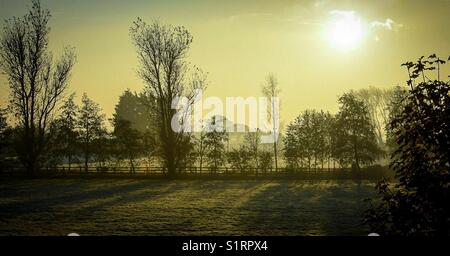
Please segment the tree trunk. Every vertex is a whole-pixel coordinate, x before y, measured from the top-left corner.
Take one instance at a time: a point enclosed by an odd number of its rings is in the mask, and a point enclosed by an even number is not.
[[[278,169],[278,160],[277,162],[278,158],[277,160],[278,156],[277,151],[277,145],[275,140],[274,145],[274,150],[275,170],[276,172]]]
[[[85,158],[84,156],[85,160],[84,158],[85,162],[84,160],[85,171],[87,174],[88,170],[88,161],[89,157],[88,153],[85,153]]]

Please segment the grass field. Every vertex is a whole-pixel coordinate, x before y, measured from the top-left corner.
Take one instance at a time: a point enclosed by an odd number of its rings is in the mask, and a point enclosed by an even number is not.
[[[0,180],[0,235],[65,235],[72,232],[76,232],[82,235],[367,235],[368,231],[361,223],[360,214],[366,206],[362,199],[374,196],[373,183],[368,182],[338,181],[315,181],[261,180],[255,181],[239,180],[172,180],[92,179],[51,179],[17,180]]]

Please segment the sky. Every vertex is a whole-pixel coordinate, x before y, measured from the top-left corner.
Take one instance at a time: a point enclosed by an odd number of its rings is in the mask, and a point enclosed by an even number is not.
[[[301,0],[259,1],[253,0],[229,1],[186,0],[182,1],[130,0],[126,1],[110,0],[42,0],[42,4],[52,12],[50,42],[51,51],[57,56],[68,45],[75,47],[77,59],[70,82],[70,91],[77,93],[79,99],[84,91],[99,104],[110,118],[120,95],[127,88],[140,92],[145,84],[137,77],[138,60],[129,35],[129,28],[138,16],[148,23],[155,19],[167,24],[184,26],[193,34],[194,40],[188,55],[189,61],[208,73],[208,86],[205,96],[225,97],[230,96],[260,96],[262,84],[268,74],[272,73],[277,77],[281,88],[281,117],[284,122],[289,122],[305,109],[322,109],[336,112],[338,108],[337,97],[346,91],[374,86],[384,88],[405,84],[407,73],[399,64],[434,52],[446,59],[450,54],[450,0],[432,0],[428,1],[408,0],[351,1]],[[23,0],[0,0],[0,20],[2,24],[5,18],[24,15],[31,2]],[[0,106],[4,107],[7,101],[8,87],[6,79],[3,75],[0,79]],[[450,74],[448,64],[443,73]]]

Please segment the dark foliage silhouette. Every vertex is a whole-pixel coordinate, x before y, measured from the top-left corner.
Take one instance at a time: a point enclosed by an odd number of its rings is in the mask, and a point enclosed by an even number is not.
[[[408,93],[403,100],[404,105],[398,115],[394,116],[390,123],[390,127],[395,133],[397,148],[392,154],[391,166],[396,172],[398,183],[390,184],[385,179],[376,186],[381,197],[381,202],[377,203],[372,202],[373,206],[366,211],[364,221],[369,224],[373,231],[388,235],[427,236],[448,236],[450,231],[450,177],[449,173],[450,155],[450,82],[440,81],[440,65],[445,63],[433,54],[426,61],[424,57],[419,58],[417,62],[408,62],[403,65],[407,67],[409,78],[407,82],[410,88]],[[436,81],[428,78],[429,71],[437,69]]]
[[[88,98],[87,94],[83,94],[82,99],[82,104],[79,109],[78,120],[78,124],[77,124],[80,136],[80,147],[82,152],[85,170],[88,170],[89,163],[94,155],[100,156],[100,162],[105,159],[105,154],[107,154],[106,140],[107,132],[104,123],[105,117],[97,103]]]
[[[54,143],[52,149],[52,153],[53,157],[59,157],[58,162],[63,162],[67,163],[68,170],[70,171],[73,163],[77,163],[80,152],[79,147],[80,149],[79,140],[80,136],[79,131],[77,126],[79,109],[74,100],[75,94],[72,94],[63,104],[59,118],[55,120],[54,125],[53,123],[55,138]]]
[[[114,154],[117,160],[127,160],[131,172],[135,172],[136,163],[137,159],[141,156],[143,156],[144,149],[143,136],[138,130],[132,128],[132,124],[130,121],[121,119],[114,119],[113,124],[114,128],[112,145],[114,149]]]
[[[328,162],[328,168],[333,156],[332,143],[334,136],[334,119],[331,114],[322,111],[310,110],[306,110],[291,123],[288,125],[284,139],[284,155],[289,168],[307,168],[308,170],[319,167],[324,168],[325,162]]]

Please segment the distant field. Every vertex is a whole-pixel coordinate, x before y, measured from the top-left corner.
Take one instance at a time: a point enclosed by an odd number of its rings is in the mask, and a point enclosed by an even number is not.
[[[220,180],[207,181],[201,180],[180,180],[84,179],[57,179],[13,180],[0,180],[0,235],[65,235],[72,232],[76,232],[82,235],[366,235],[369,231],[361,225],[360,215],[365,206],[363,199],[374,195],[373,183],[344,180],[340,181],[314,181],[260,180],[256,181]]]

